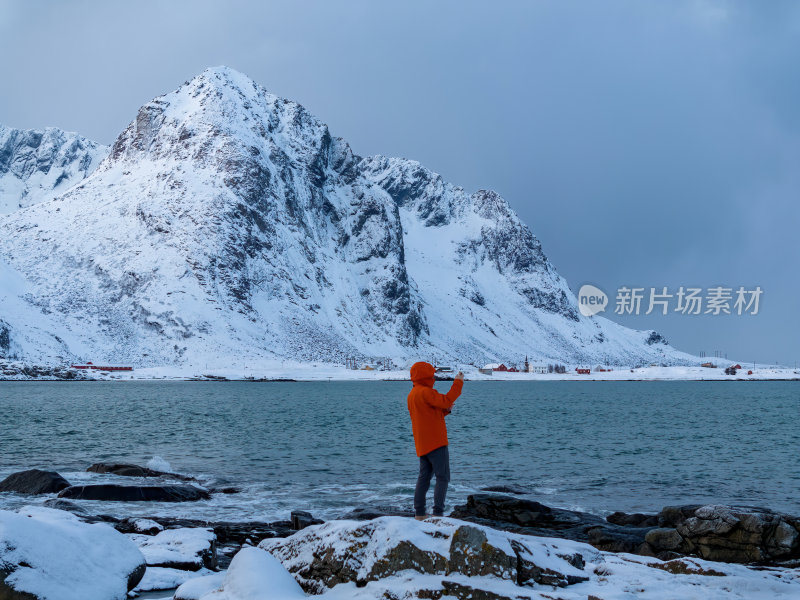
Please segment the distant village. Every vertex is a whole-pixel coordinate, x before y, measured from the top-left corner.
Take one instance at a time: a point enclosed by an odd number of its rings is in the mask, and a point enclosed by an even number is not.
[[[512,373],[557,374],[563,374],[567,372],[567,366],[560,364],[539,364],[531,363],[526,356],[523,362],[518,364],[490,363],[478,368],[478,372],[485,375],[491,375],[495,372]],[[354,358],[346,358],[345,365],[348,369],[374,371],[372,370],[387,371],[396,370],[396,366],[390,358],[382,358],[372,362],[367,362]],[[434,365],[436,373],[446,376],[455,372],[455,368],[447,365],[442,365],[437,361],[431,358],[430,362]],[[593,372],[609,372],[613,369],[598,365],[593,368],[589,367],[575,367],[576,374],[589,374]]]

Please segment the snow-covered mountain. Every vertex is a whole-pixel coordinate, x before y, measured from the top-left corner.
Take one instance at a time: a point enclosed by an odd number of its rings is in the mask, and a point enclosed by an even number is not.
[[[108,147],[93,142],[74,133],[66,132],[56,128],[47,128],[43,130],[19,130],[0,125],[0,214],[5,214],[54,197],[64,192],[90,174],[108,154]]]
[[[361,158],[300,105],[271,94],[240,73],[223,67],[209,69],[174,91],[143,106],[96,170],[63,194],[0,218],[0,260],[19,283],[0,312],[18,355],[51,360],[73,357],[147,365],[227,363],[277,358],[338,362],[347,357],[391,357],[400,362],[429,357],[478,364],[493,360],[518,360],[524,356],[567,363],[695,362],[648,332],[630,330],[602,318],[581,317],[573,294],[543,253],[539,242],[499,195],[489,191],[465,192],[412,160],[380,157]],[[24,343],[41,337],[28,331],[33,326],[51,328],[51,344]],[[32,324],[29,310],[44,316]]]

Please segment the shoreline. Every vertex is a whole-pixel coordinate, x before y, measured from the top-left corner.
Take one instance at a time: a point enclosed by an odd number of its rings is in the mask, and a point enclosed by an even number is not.
[[[293,509],[274,521],[199,519],[158,516],[110,516],[105,508],[83,502],[106,494],[105,505],[128,500],[131,489],[174,493],[177,488],[200,488],[206,496],[241,493],[234,488],[213,488],[193,476],[126,463],[94,463],[85,472],[105,475],[112,484],[72,484],[55,471],[30,470],[14,473],[0,483],[4,491],[23,496],[29,501],[19,509],[0,511],[0,565],[13,574],[18,568],[55,586],[79,584],[92,591],[96,581],[111,578],[140,598],[201,600],[187,589],[205,585],[212,591],[228,585],[236,587],[235,577],[271,573],[258,586],[267,591],[276,577],[297,589],[296,599],[314,595],[361,600],[393,598],[442,598],[502,600],[541,600],[560,589],[571,598],[616,597],[635,584],[640,591],[656,592],[666,585],[678,598],[704,600],[712,590],[720,593],[713,597],[752,600],[795,597],[800,591],[800,516],[758,507],[729,504],[683,504],[666,506],[658,512],[615,512],[605,515],[551,506],[526,497],[522,489],[507,485],[485,486],[442,516],[415,520],[409,507],[364,505],[322,520],[307,511]],[[50,547],[82,546],[92,560],[75,562],[70,552],[50,553]],[[52,573],[72,572],[77,568],[81,575],[62,584]],[[144,493],[137,503],[158,512],[158,503]],[[126,555],[124,570],[107,557]],[[168,500],[186,505],[204,498],[185,498]],[[757,595],[740,596],[735,590],[741,586]],[[230,596],[234,600],[247,600],[251,597]]]
[[[211,382],[270,383],[349,382],[410,382],[407,369],[377,370],[352,370],[339,365],[317,364],[240,366],[212,369],[168,366],[139,368],[125,372],[79,371],[63,367],[39,366],[0,362],[0,382],[9,381],[161,381],[206,383]],[[757,365],[755,369],[741,369],[734,375],[728,375],[722,367],[709,368],[696,366],[683,366],[623,368],[579,374],[572,370],[562,373],[494,372],[490,374],[480,373],[475,367],[459,366],[455,370],[463,370],[467,382],[518,382],[523,383],[546,382],[591,382],[693,381],[700,382],[717,381],[740,382],[771,381],[800,381],[800,370],[791,368]],[[438,383],[452,381],[452,376],[448,374],[437,378]]]

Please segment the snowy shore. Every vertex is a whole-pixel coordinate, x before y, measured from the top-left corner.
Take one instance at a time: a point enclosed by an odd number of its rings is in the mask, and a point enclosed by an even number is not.
[[[288,381],[408,381],[408,369],[377,370],[349,369],[341,365],[322,363],[296,363],[288,361],[277,361],[258,364],[221,366],[215,365],[148,367],[116,372],[68,369],[62,366],[33,366],[15,362],[0,362],[0,381],[64,380],[135,381]],[[495,371],[490,374],[482,373],[476,367],[468,365],[454,365],[454,371],[462,370],[469,381],[679,381],[761,381],[800,380],[800,369],[756,364],[745,365],[734,375],[725,374],[725,369],[730,361],[726,361],[713,368],[694,366],[613,367],[605,371],[592,370],[587,374],[578,374],[573,366],[568,367],[565,373],[536,373]],[[453,377],[443,373],[442,378]]]
[[[448,517],[430,518],[423,521],[400,517],[381,517],[366,521],[339,520],[303,528],[287,538],[267,538],[255,546],[245,543],[235,552],[227,569],[214,572],[206,557],[217,550],[214,533],[197,527],[162,531],[157,523],[138,523],[143,529],[152,528],[147,534],[121,534],[105,523],[88,524],[66,511],[28,506],[17,513],[0,510],[0,596],[12,600],[122,600],[127,597],[172,598],[176,600],[284,600],[317,596],[334,600],[436,599],[483,600],[568,600],[636,598],[658,600],[680,598],[684,600],[728,599],[767,600],[796,598],[800,593],[800,568],[755,567],[683,557],[669,559],[601,551],[583,542],[512,533]]]
[[[430,517],[420,522],[404,511],[365,507],[323,522],[304,511],[293,511],[287,520],[272,522],[213,522],[156,516],[125,518],[89,513],[85,491],[101,492],[109,503],[128,498],[134,490],[165,491],[179,486],[195,488],[199,483],[188,476],[134,465],[98,463],[88,469],[116,477],[120,484],[73,486],[56,472],[33,470],[15,473],[0,482],[0,492],[24,497],[28,504],[16,510],[0,510],[0,598],[7,600],[121,600],[132,597],[184,600],[283,600],[313,596],[337,599],[384,600],[417,599],[500,600],[671,599],[704,600],[708,598],[760,600],[800,597],[800,517],[759,508],[715,505],[669,506],[655,514],[615,513],[606,517],[550,507],[520,496],[511,488],[472,495],[446,517]],[[207,494],[237,494],[236,490],[202,488]],[[139,503],[149,505],[152,494],[143,494]]]

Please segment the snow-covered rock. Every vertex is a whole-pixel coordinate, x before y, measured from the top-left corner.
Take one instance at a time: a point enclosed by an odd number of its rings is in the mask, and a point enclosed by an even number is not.
[[[277,97],[236,71],[223,67],[208,69],[176,90],[147,103],[114,143],[109,155],[89,176],[59,196],[0,218],[0,264],[15,284],[0,310],[10,353],[32,360],[59,356],[127,363],[137,366],[225,364],[282,358],[343,362],[344,357],[391,357],[401,363],[421,357],[475,364],[530,356],[539,361],[616,364],[689,363],[695,359],[653,339],[651,332],[629,330],[605,319],[580,316],[575,297],[543,252],[538,240],[501,197],[492,191],[465,192],[413,161],[381,157],[361,158],[299,104]]]
[[[205,576],[194,578],[179,586],[174,595],[174,600],[199,600],[216,592],[220,592],[226,576],[226,571]]]
[[[288,600],[307,597],[298,584],[276,558],[261,549],[250,547],[241,549],[235,556],[223,578],[218,574],[207,577],[195,579],[178,588],[175,595],[175,600]]]
[[[144,556],[148,567],[161,567],[193,571],[197,571],[204,567],[211,569],[216,568],[217,562],[216,549],[217,551],[216,536],[211,530],[199,528],[180,528],[161,531],[154,536],[139,534],[127,534],[136,543]]]
[[[55,128],[47,128],[43,130],[18,130],[0,125],[0,214],[6,213],[50,199],[62,193],[91,173],[108,153],[109,148],[72,133]]]
[[[542,584],[564,587],[589,579],[583,568],[585,557],[573,551],[562,550],[551,542],[445,518],[434,518],[422,522],[400,517],[382,517],[367,522],[335,521],[307,528],[288,538],[263,540],[258,547],[272,553],[297,579],[306,591],[317,594],[341,584],[354,583],[360,585],[394,576],[409,569],[427,575],[459,574],[467,577],[481,577],[490,576],[524,585]],[[589,554],[598,554],[592,549]]]
[[[212,576],[213,572],[206,569],[202,569],[198,571],[190,571],[179,569],[160,567],[152,567],[148,566],[142,579],[136,587],[135,592],[141,592],[167,590],[175,589],[189,581],[199,578]]]
[[[85,524],[71,513],[42,507],[25,507],[18,512],[0,511],[0,598],[11,600],[123,600],[138,583],[145,571],[145,560],[135,543],[106,524]]]
[[[508,533],[447,518],[432,518],[422,522],[407,518],[385,517],[370,522],[338,521],[310,527],[285,539],[264,540],[258,547],[273,553],[306,590],[330,600],[440,599],[479,600],[559,599],[568,600],[639,598],[653,600],[699,600],[716,599],[759,600],[796,598],[800,592],[800,570],[775,568],[765,570],[688,558],[666,561],[648,557],[601,552],[584,543]]]

